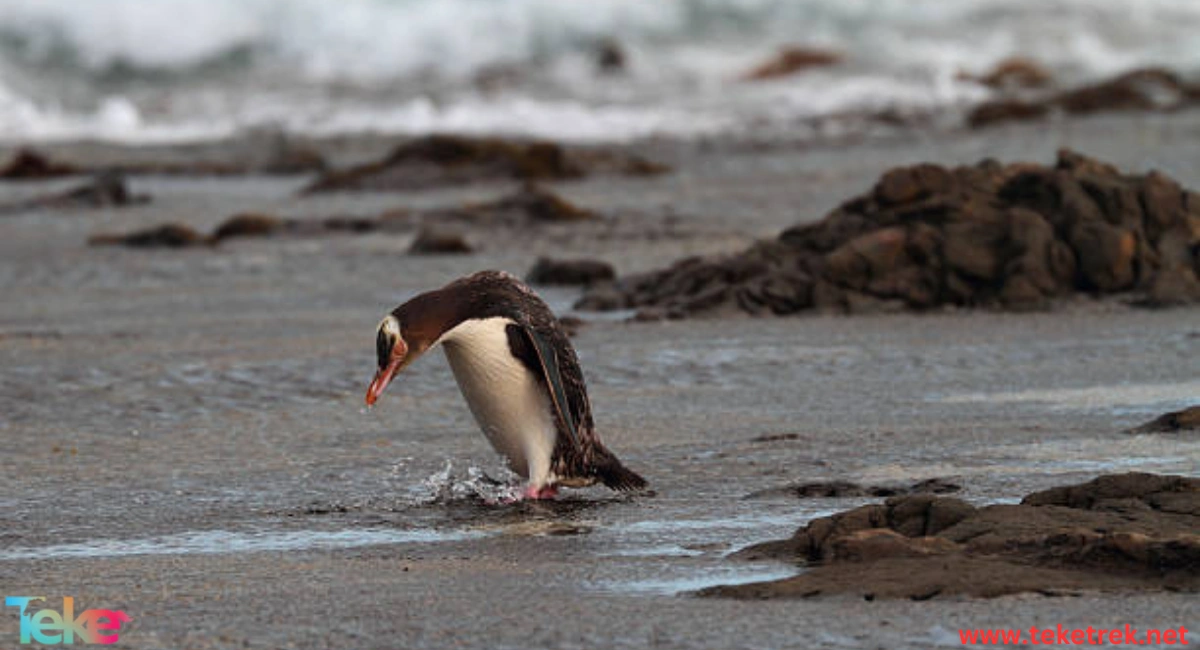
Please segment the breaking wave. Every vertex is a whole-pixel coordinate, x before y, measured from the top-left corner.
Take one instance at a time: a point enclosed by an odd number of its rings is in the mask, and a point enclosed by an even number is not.
[[[137,0],[8,0],[0,5],[0,139],[15,140],[91,137],[135,141],[218,137],[266,125],[315,134],[372,131],[415,134],[436,131],[510,133],[580,140],[617,140],[660,135],[697,135],[858,111],[885,109],[926,110],[977,100],[984,91],[955,79],[958,71],[982,69],[1017,53],[1042,62],[1067,81],[1095,78],[1143,65],[1164,65],[1190,73],[1200,67],[1200,4],[1160,0],[594,0],[585,3],[556,0]],[[845,64],[769,84],[738,84],[735,77],[786,43],[839,51]],[[593,63],[598,45],[617,42],[629,62],[624,75],[598,75]]]

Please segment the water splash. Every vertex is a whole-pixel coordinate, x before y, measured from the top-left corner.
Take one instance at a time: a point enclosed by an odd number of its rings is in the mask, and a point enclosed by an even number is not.
[[[521,485],[516,476],[510,473],[504,480],[494,478],[477,466],[469,465],[464,476],[456,474],[451,461],[447,460],[443,468],[428,477],[411,490],[415,502],[422,505],[449,504],[465,502],[501,503],[515,500],[521,496]]]

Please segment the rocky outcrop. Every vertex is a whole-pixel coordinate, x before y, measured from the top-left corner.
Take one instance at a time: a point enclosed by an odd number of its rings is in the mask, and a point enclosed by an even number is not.
[[[771,497],[821,498],[887,497],[918,494],[946,494],[961,491],[961,486],[948,480],[939,478],[932,478],[909,484],[862,485],[844,480],[806,482],[761,490],[747,495],[747,499]]]
[[[1151,421],[1130,430],[1129,433],[1172,433],[1184,431],[1200,431],[1200,404],[1177,411],[1167,413]]]
[[[776,558],[807,563],[811,568],[800,576],[772,582],[704,589],[703,595],[745,598],[793,598],[848,593],[864,597],[925,599],[952,595],[995,596],[1026,591],[1053,593],[1083,589],[1128,590],[1200,590],[1200,479],[1139,473],[1102,476],[1087,483],[1051,489],[1026,496],[1020,504],[977,507],[956,498],[922,495],[897,497],[812,521],[787,540],[752,546],[735,554],[742,559]]]
[[[410,254],[426,255],[431,254],[464,254],[473,252],[474,248],[468,243],[463,233],[456,230],[428,226],[420,229],[411,244],[409,250]]]
[[[308,193],[332,191],[376,191],[403,190],[511,179],[530,181],[576,179],[595,173],[626,175],[652,175],[666,172],[666,167],[631,154],[589,149],[572,149],[552,142],[511,140],[442,135],[434,135],[416,139],[400,146],[382,160],[324,174],[304,190]]]
[[[112,208],[143,204],[150,200],[148,196],[132,193],[123,175],[117,173],[108,172],[97,174],[87,182],[67,190],[14,203],[0,205],[0,214],[8,214],[32,210],[50,210],[55,211],[94,208]]]
[[[1186,83],[1178,74],[1162,68],[1144,68],[1125,73],[1104,81],[1033,98],[1003,97],[977,105],[967,116],[967,124],[973,128],[980,128],[1003,122],[1035,119],[1056,111],[1074,115],[1121,111],[1169,111],[1196,104],[1200,99],[1200,87]],[[1037,78],[1030,69],[1020,74],[1031,79]],[[999,83],[1007,76],[998,74],[994,82]],[[1016,74],[1021,68],[1012,68],[1012,74]]]
[[[288,224],[285,220],[272,215],[256,213],[240,213],[229,218],[218,226],[212,235],[212,239],[217,242],[227,239],[249,237],[264,237],[276,234],[283,230]]]
[[[1070,151],[1061,151],[1054,167],[1023,163],[1004,165],[991,160],[953,169],[929,163],[893,169],[883,175],[869,193],[853,198],[816,223],[798,225],[737,255],[684,259],[663,270],[627,277],[584,294],[578,309],[634,308],[654,311],[670,318],[738,311],[755,315],[786,315],[812,310],[863,312],[887,310],[924,310],[946,306],[1023,310],[1042,308],[1057,298],[1075,293],[1132,295],[1140,304],[1165,305],[1200,302],[1200,197],[1162,173],[1122,174],[1111,166]]]
[[[9,161],[0,167],[0,179],[13,180],[30,180],[52,178],[80,173],[78,169],[71,165],[53,160],[46,155],[36,150],[28,148],[22,148],[17,150]]]
[[[228,142],[212,144],[176,145],[166,148],[140,147],[117,147],[99,160],[88,163],[56,161],[51,154],[27,147],[17,150],[8,162],[0,166],[0,179],[25,180],[50,178],[79,174],[90,174],[222,176],[257,174],[298,174],[324,171],[327,165],[322,154],[313,146],[295,141],[283,132],[252,133]]]
[[[135,248],[181,248],[206,245],[210,243],[210,239],[189,226],[182,224],[168,223],[123,234],[97,234],[88,239],[88,243],[94,246],[117,245]]]

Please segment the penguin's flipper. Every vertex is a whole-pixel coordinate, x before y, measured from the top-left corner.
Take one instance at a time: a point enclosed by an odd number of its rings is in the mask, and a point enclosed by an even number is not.
[[[557,355],[551,345],[531,327],[514,324],[508,326],[510,345],[519,356],[535,356],[537,361],[537,368],[543,376],[557,416],[574,449],[581,450],[582,444],[576,423],[571,412],[566,390],[560,370]],[[524,343],[535,353],[532,355],[522,355],[523,350],[516,350],[520,343]],[[514,341],[514,337],[520,340]]]

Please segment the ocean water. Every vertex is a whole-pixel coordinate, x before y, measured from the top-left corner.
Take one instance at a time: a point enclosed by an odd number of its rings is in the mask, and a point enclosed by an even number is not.
[[[960,71],[982,71],[1005,57],[1024,54],[1045,64],[1065,83],[1097,78],[1142,65],[1165,65],[1189,74],[1200,70],[1200,3],[1179,0],[605,0],[90,0],[3,0],[0,4],[0,139],[7,142],[85,137],[137,142],[223,137],[247,129],[269,128],[304,134],[465,132],[518,134],[590,141],[779,130],[795,133],[829,128],[830,119],[879,111],[946,113],[986,97],[988,90],[956,78]],[[843,64],[772,82],[747,83],[738,77],[788,44],[830,49],[845,56]],[[627,69],[618,75],[598,72],[595,53],[603,42],[616,42],[626,54]]]

